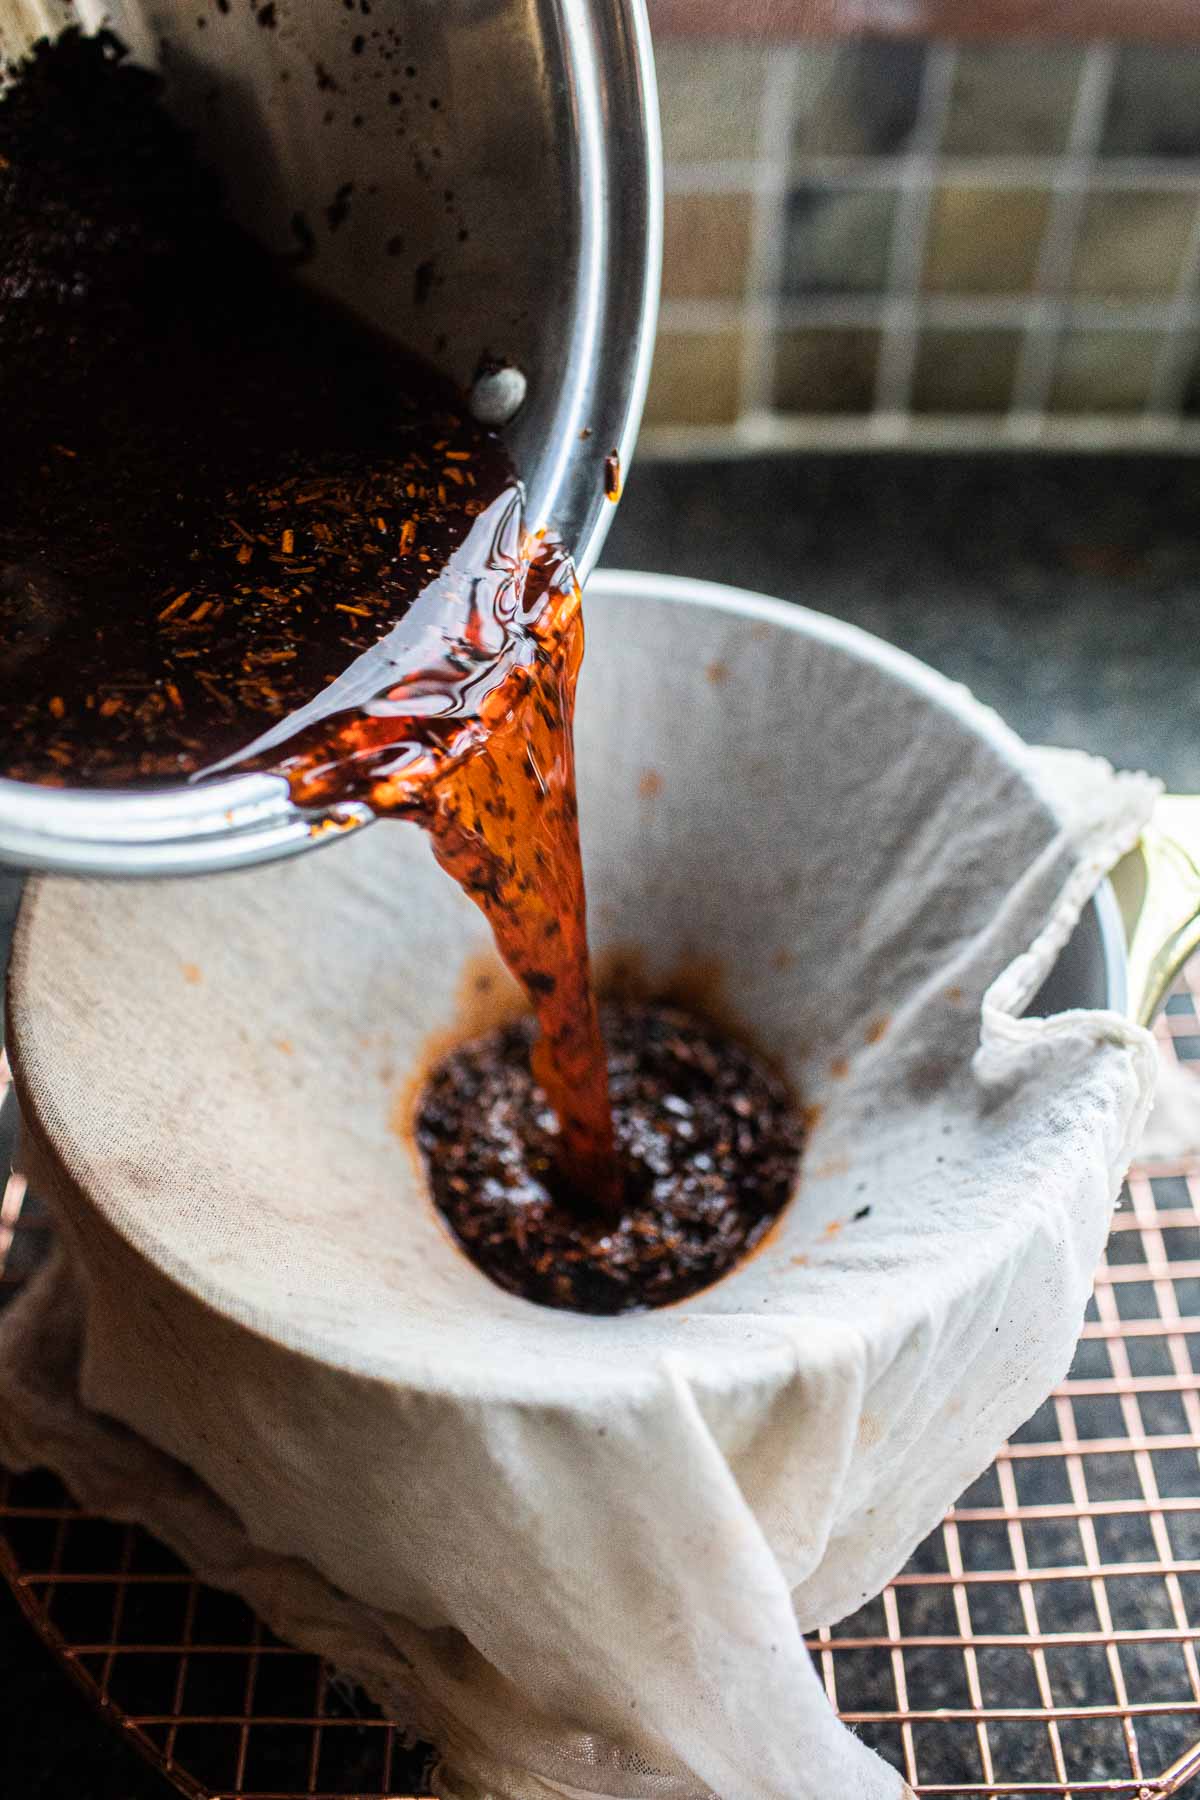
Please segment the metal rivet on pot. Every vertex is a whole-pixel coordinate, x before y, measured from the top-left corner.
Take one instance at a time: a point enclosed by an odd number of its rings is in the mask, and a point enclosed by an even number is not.
[[[483,425],[500,426],[510,422],[525,401],[528,385],[526,375],[516,366],[491,364],[481,370],[473,383],[470,394],[470,410],[474,419]]]

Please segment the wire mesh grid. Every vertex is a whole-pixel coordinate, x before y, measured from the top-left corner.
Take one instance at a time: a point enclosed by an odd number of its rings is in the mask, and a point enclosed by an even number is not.
[[[1179,1794],[1200,1769],[1200,1158],[1135,1168],[1130,1176],[1069,1377],[967,1492],[882,1595],[811,1641],[832,1703],[861,1736],[904,1773],[918,1796],[1106,1795],[1145,1800]],[[202,1585],[148,1533],[78,1510],[52,1476],[0,1474],[0,1564],[29,1620],[89,1693],[190,1800],[376,1800],[428,1793],[432,1751],[410,1749],[366,1697],[329,1666],[276,1640],[239,1600]],[[0,1303],[16,1292],[46,1252],[50,1224],[19,1174],[10,1175],[0,1200]],[[1156,1027],[1164,1055],[1200,1064],[1200,960],[1188,969]]]

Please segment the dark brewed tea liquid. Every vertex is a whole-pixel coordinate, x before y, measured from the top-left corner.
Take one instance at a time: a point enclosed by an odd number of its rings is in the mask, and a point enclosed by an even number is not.
[[[472,420],[460,392],[430,369],[314,296],[227,220],[218,191],[158,104],[158,80],[126,63],[115,40],[68,34],[37,52],[0,107],[0,774],[30,782],[98,788],[175,784],[237,769],[278,771],[302,806],[354,801],[425,827],[441,864],[487,914],[502,956],[526,988],[540,1030],[520,1046],[531,1105],[554,1123],[536,1139],[559,1231],[622,1263],[619,1306],[653,1303],[712,1277],[777,1208],[778,1169],[723,1221],[730,1183],[697,1178],[700,1214],[673,1277],[647,1253],[645,1209],[629,1224],[634,1164],[615,1154],[608,1071],[590,973],[575,797],[572,714],[583,643],[579,590],[569,560],[552,536],[526,532],[520,486],[498,437]],[[588,1304],[589,1279],[557,1290],[556,1304]],[[621,477],[614,453],[596,475],[615,498]]]

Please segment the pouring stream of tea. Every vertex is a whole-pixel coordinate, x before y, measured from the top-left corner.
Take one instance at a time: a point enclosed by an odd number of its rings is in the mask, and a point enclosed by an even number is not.
[[[522,530],[519,493],[502,496],[479,518],[461,554],[416,602],[437,656],[381,693],[380,676],[397,658],[387,640],[365,653],[347,674],[339,702],[363,694],[355,710],[289,728],[285,746],[251,745],[245,760],[286,774],[296,802],[309,806],[357,796],[379,813],[413,819],[428,831],[437,859],[488,917],[501,956],[527,992],[541,1029],[533,1054],[534,1072],[559,1120],[561,1196],[581,1209],[616,1215],[621,1211],[605,1057],[590,970],[575,780],[572,715],[584,641],[580,591],[569,559],[550,535],[528,536]]]

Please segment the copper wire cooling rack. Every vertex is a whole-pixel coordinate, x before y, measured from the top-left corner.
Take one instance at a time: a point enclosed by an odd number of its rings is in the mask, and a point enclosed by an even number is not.
[[[830,1698],[845,1720],[902,1771],[920,1796],[1105,1795],[1144,1800],[1180,1794],[1200,1769],[1200,1158],[1136,1168],[1130,1176],[1070,1376],[970,1489],[882,1596],[812,1641]],[[31,1623],[98,1703],[190,1800],[376,1800],[425,1793],[430,1754],[404,1748],[394,1728],[337,1672],[275,1640],[241,1602],[202,1586],[149,1534],[79,1511],[54,1479],[0,1474],[0,1563]],[[48,1222],[14,1173],[0,1199],[0,1302],[11,1297],[46,1251]],[[1165,1055],[1200,1064],[1200,963],[1193,963],[1157,1026]]]

